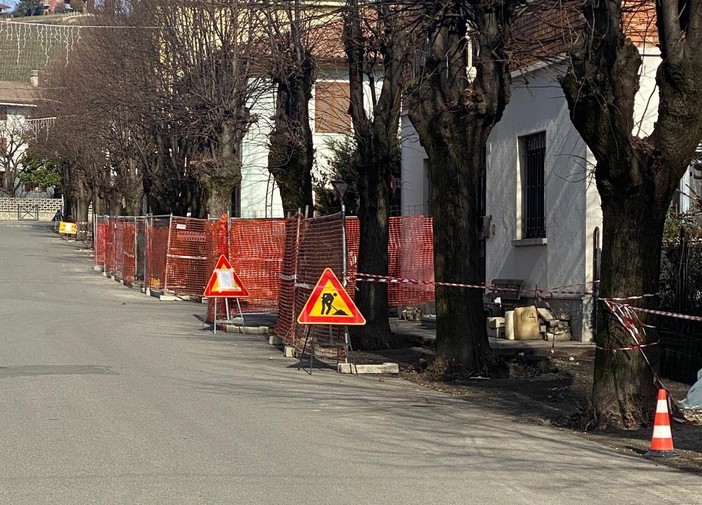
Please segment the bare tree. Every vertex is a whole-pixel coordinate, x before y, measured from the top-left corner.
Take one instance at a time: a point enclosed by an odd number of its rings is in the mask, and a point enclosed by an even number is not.
[[[661,0],[655,2],[585,1],[580,5],[587,26],[571,50],[568,72],[561,81],[570,109],[573,123],[596,159],[595,176],[602,203],[603,219],[603,245],[600,292],[603,297],[626,297],[658,292],[662,236],[666,214],[673,194],[702,137],[702,115],[699,110],[699,97],[702,91],[702,0]],[[615,352],[633,345],[632,336],[615,324],[606,311],[600,310],[593,396],[596,417],[600,427],[635,427],[649,422],[653,392],[652,370],[640,352]],[[635,96],[640,84],[641,53],[631,37],[631,27],[637,28],[647,50],[659,46],[661,59],[656,76],[659,100],[657,121],[650,135],[639,137],[635,131]],[[652,344],[651,335],[639,344]]]
[[[517,0],[497,1],[467,0],[422,2],[423,15],[427,23],[426,46],[417,81],[410,95],[409,110],[410,118],[428,155],[431,176],[434,223],[435,278],[438,283],[480,284],[479,235],[481,227],[479,203],[479,178],[486,142],[493,127],[500,119],[510,98],[511,81],[508,48],[511,22],[521,1]],[[480,290],[436,285],[437,335],[437,356],[468,373],[484,373],[493,357],[486,334],[482,295]]]
[[[207,195],[207,210],[210,215],[229,214],[231,207],[233,189],[241,182],[241,143],[250,125],[256,119],[251,113],[251,107],[266,88],[257,56],[260,51],[258,18],[255,14],[257,6],[255,2],[237,0],[192,2],[154,0],[150,16],[160,28],[161,47],[160,56],[164,75],[172,79],[167,89],[171,92],[173,120],[182,128],[180,134],[194,141],[190,154],[193,173]]]
[[[358,264],[358,272],[386,276],[388,272],[389,225],[391,186],[393,175],[393,164],[398,161],[401,102],[410,54],[409,15],[403,6],[386,3],[375,3],[364,8],[359,6],[358,0],[348,0],[344,21],[344,43],[349,65],[350,99],[349,111],[353,122],[356,145],[355,162],[358,177],[360,238]],[[391,345],[391,333],[388,320],[388,300],[387,283],[359,282],[357,286],[356,303],[367,318],[367,324],[353,329],[354,345],[363,348],[382,348]],[[379,94],[377,90],[379,82],[381,87]]]
[[[81,52],[75,52],[64,68],[55,70],[54,99],[63,112],[61,121],[71,123],[74,133],[88,128],[88,138],[96,140],[95,148],[105,160],[93,168],[96,200],[105,199],[112,212],[140,212],[142,205],[142,193],[146,195],[147,211],[189,213],[198,217],[229,212],[233,190],[240,180],[240,158],[241,140],[254,119],[249,108],[257,100],[263,80],[250,48],[258,44],[255,2],[169,2],[150,0],[142,2],[107,2],[95,10],[94,24],[99,27],[81,33]]]
[[[46,80],[44,93],[47,99],[44,109],[57,116],[56,124],[41,141],[44,152],[52,152],[55,158],[64,160],[66,193],[76,204],[74,219],[87,220],[87,209],[91,201],[95,212],[108,212],[112,214],[138,214],[142,210],[143,186],[134,144],[140,140],[137,129],[132,125],[138,124],[138,116],[133,113],[139,95],[129,79],[139,73],[134,67],[139,58],[130,58],[131,53],[123,50],[140,31],[129,32],[125,27],[115,24],[119,17],[102,14],[95,19],[103,23],[104,28],[83,30],[81,40],[67,60],[56,62]]]
[[[268,165],[280,191],[283,208],[286,213],[306,208],[311,215],[313,210],[312,169],[314,162],[314,151],[312,131],[310,123],[309,108],[315,76],[315,33],[324,28],[324,21],[316,4],[299,0],[279,2],[273,2],[273,6],[264,10],[270,57],[269,75],[275,87],[275,102],[274,125],[269,137]]]
[[[5,120],[0,123],[0,165],[4,170],[3,189],[12,195],[15,195],[20,185],[19,175],[22,165],[20,160],[22,152],[26,149],[31,138],[31,130],[28,126],[26,119],[22,116],[7,114]]]

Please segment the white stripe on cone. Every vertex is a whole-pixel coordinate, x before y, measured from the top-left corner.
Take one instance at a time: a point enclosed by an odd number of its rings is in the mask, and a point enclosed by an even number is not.
[[[671,429],[669,425],[662,425],[664,426],[655,425],[653,431],[652,438],[657,439],[672,439],[672,434]]]

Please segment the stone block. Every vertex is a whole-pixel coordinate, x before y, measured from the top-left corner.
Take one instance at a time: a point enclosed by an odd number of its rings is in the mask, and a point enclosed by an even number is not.
[[[283,340],[279,337],[275,335],[269,335],[268,340],[269,345],[273,345],[277,346],[283,344]]]
[[[547,332],[545,335],[545,340],[550,341],[554,341],[558,342],[569,341],[572,339],[570,332],[559,333]]]
[[[506,338],[505,332],[505,328],[503,327],[499,327],[497,328],[488,328],[487,331],[488,337],[497,338]]]
[[[344,374],[399,374],[399,365],[396,363],[370,364],[361,364],[355,365],[351,363],[339,363],[337,367],[338,372]]]
[[[487,327],[490,328],[501,328],[505,326],[505,318],[503,317],[488,317],[487,320]]]

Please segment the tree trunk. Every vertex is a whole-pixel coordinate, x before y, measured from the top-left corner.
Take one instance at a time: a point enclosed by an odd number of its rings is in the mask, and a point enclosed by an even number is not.
[[[314,160],[314,149],[309,114],[309,103],[312,93],[312,64],[309,56],[296,72],[286,76],[284,81],[279,82],[277,95],[275,125],[270,135],[270,148],[268,160],[269,170],[274,177],[280,192],[284,214],[293,213],[299,209],[308,211],[311,216],[313,209],[313,197],[311,172]]]
[[[231,196],[234,189],[241,181],[241,176],[236,174],[234,170],[238,164],[238,161],[231,158],[222,158],[217,160],[211,160],[208,164],[208,170],[200,175],[199,179],[206,191],[207,195],[206,209],[209,217],[214,218],[223,214],[229,216],[231,209]]]
[[[510,59],[505,47],[509,39],[510,25],[517,3],[507,1],[500,10],[478,2],[469,2],[471,9],[465,9],[458,3],[440,8],[429,4],[424,8],[429,22],[424,64],[415,89],[410,96],[409,116],[427,153],[431,172],[437,323],[437,356],[447,360],[450,367],[466,373],[486,373],[495,359],[487,336],[481,289],[443,286],[443,283],[481,285],[480,240],[479,176],[486,142],[493,127],[500,119],[511,95]]]
[[[360,202],[358,213],[360,227],[359,242],[358,271],[374,275],[388,276],[389,219],[389,181],[392,176],[391,167],[392,160],[385,155],[379,163],[370,163],[379,153],[368,152],[368,142],[362,147],[359,143],[358,184]],[[392,334],[389,323],[388,283],[368,282],[357,282],[355,300],[357,306],[366,319],[366,325],[351,328],[354,348],[371,349],[382,349],[390,346]],[[377,142],[376,147],[382,144]]]
[[[7,165],[4,174],[3,185],[3,189],[7,192],[12,196],[16,196],[16,191],[18,187],[16,184],[16,176],[15,171],[9,168],[9,165]]]
[[[72,189],[71,207],[68,221],[77,222],[88,222],[88,211],[90,203],[91,193],[85,181],[79,176],[78,178],[73,180]]]
[[[482,151],[485,135],[464,124],[460,117],[442,117],[442,126],[448,130],[434,129],[435,134],[428,133],[434,128],[428,123],[423,130],[424,138],[432,138],[425,145],[429,159],[432,187],[434,246],[434,265],[436,285],[437,345],[437,356],[459,366],[467,372],[485,374],[495,359],[487,336],[482,293],[481,289],[441,286],[442,282],[467,284],[476,286],[481,284],[480,246],[479,233],[481,227],[478,195],[479,187],[479,165],[483,162]],[[449,132],[473,132],[465,137],[471,141],[462,141],[460,137]]]
[[[156,215],[168,214],[185,215],[186,205],[181,196],[187,191],[183,180],[185,176],[184,155],[186,140],[177,138],[175,134],[169,133],[164,125],[156,125],[153,132],[154,153],[148,149],[142,157],[145,170],[143,177],[144,192],[147,196],[147,211]]]
[[[128,168],[123,177],[123,183],[125,190],[123,196],[125,200],[126,215],[133,216],[137,216],[142,214],[144,193],[143,192],[143,185],[141,172],[137,168],[137,161],[133,158],[128,158],[127,163]]]
[[[636,294],[649,294],[657,292],[660,268],[661,243],[668,204],[640,194],[613,195],[603,202],[603,245],[600,293],[602,297],[624,297]],[[598,428],[643,426],[649,424],[655,398],[654,372],[651,366],[657,368],[657,347],[647,347],[640,350],[620,350],[638,344],[649,344],[656,339],[651,330],[647,330],[645,339],[636,342],[613,318],[611,314],[601,304],[598,315],[599,324],[596,339],[597,345],[593,389],[593,406]],[[645,300],[624,302],[646,307]],[[644,359],[643,352],[649,360]]]
[[[241,163],[239,153],[241,142],[246,131],[238,128],[240,123],[225,121],[221,126],[221,131],[217,143],[211,146],[213,157],[202,159],[196,163],[197,167],[198,179],[207,193],[207,201],[206,205],[209,216],[213,218],[224,214],[229,216],[231,211],[232,192],[241,181]]]
[[[676,1],[665,0],[640,7],[655,10],[658,31],[645,34],[647,38],[656,38],[661,52],[661,59],[656,76],[658,103],[656,122],[646,138],[633,135],[637,127],[636,93],[640,86],[642,55],[622,27],[631,25],[620,1],[586,1],[581,4],[583,18],[587,25],[569,51],[569,68],[560,81],[570,108],[572,122],[596,158],[595,174],[603,212],[603,245],[600,295],[614,303],[646,304],[651,299],[618,301],[613,299],[655,294],[658,290],[663,226],[673,193],[691,160],[702,135],[702,118],[698,106],[702,76],[702,26],[687,13],[697,12],[702,5],[698,0],[683,5]],[[598,346],[594,370],[593,403],[598,427],[637,428],[650,422],[655,397],[651,379],[654,372],[638,350],[619,350],[633,345],[632,339],[603,307],[599,307]],[[656,346],[654,346],[643,348],[655,369]],[[652,343],[654,339],[649,330],[642,344]]]
[[[273,80],[277,88],[276,99],[275,122],[269,140],[270,147],[268,161],[269,170],[278,186],[285,215],[301,210],[312,216],[314,204],[311,172],[314,162],[314,146],[309,114],[309,105],[312,95],[315,65],[304,31],[309,28],[302,16],[300,1],[296,0],[285,10],[280,12],[280,17],[273,15],[271,22],[272,26],[278,24],[277,30],[284,28],[288,33],[288,37],[280,37],[279,32],[271,36],[272,48],[277,54],[273,61],[271,72]]]
[[[409,60],[410,48],[405,26],[400,23],[402,16],[392,6],[379,4],[373,7],[372,14],[364,20],[365,26],[372,26],[371,19],[377,19],[376,32],[366,40],[361,24],[364,14],[371,12],[360,9],[358,0],[348,0],[344,23],[344,43],[349,65],[350,99],[349,112],[352,118],[357,149],[355,155],[359,201],[358,214],[360,225],[358,272],[373,275],[388,276],[390,181],[393,176],[393,165],[399,162],[399,144],[398,133],[402,93],[404,89],[403,73]],[[389,323],[387,283],[357,282],[356,304],[367,320],[366,325],[354,327],[352,332],[354,346],[369,349],[391,347],[392,334]],[[376,93],[376,74],[382,71],[382,86],[379,97]],[[382,69],[374,67],[374,61],[382,61]],[[372,107],[372,115],[368,114],[366,108],[369,101]],[[375,40],[377,47],[369,41]]]

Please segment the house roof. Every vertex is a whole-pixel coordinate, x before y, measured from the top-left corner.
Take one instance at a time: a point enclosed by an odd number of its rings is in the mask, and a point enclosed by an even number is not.
[[[554,57],[565,52],[586,28],[586,22],[581,12],[581,0],[562,0],[555,6],[551,0],[540,0],[529,3],[523,14],[514,21],[512,28],[513,45],[512,49],[517,66],[525,67],[538,62],[548,61]],[[655,45],[659,41],[655,22],[655,2],[641,2],[634,0],[624,0],[622,7],[622,29],[626,36],[639,47]]]
[[[0,103],[5,104],[12,104],[35,105],[40,98],[40,90],[36,87],[28,83],[4,81],[0,81]]]

